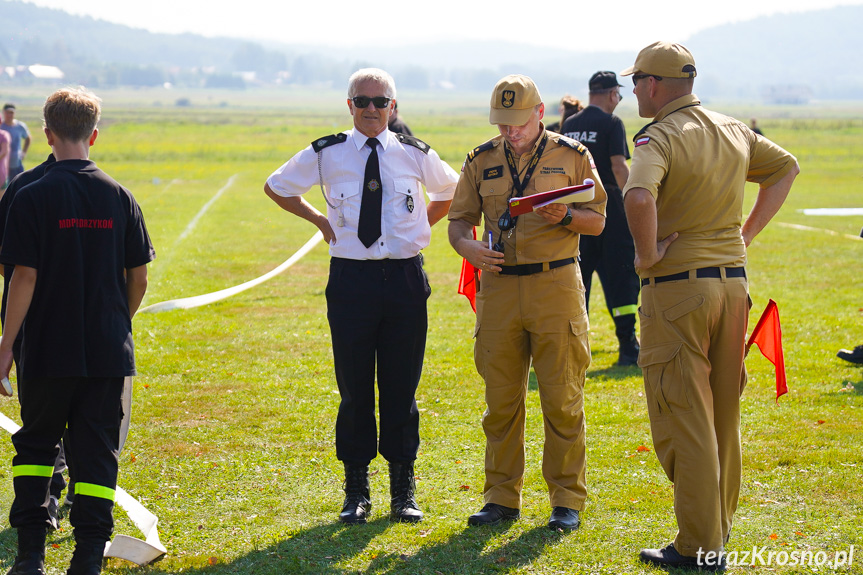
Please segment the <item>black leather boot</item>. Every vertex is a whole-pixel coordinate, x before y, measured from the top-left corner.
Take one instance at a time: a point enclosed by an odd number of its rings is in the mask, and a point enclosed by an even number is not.
[[[394,521],[416,523],[422,520],[423,514],[420,510],[415,499],[414,462],[389,462],[391,506],[390,520]]]
[[[342,510],[339,516],[340,521],[347,524],[365,524],[372,507],[370,499],[370,489],[368,471],[368,464],[360,464],[344,462],[345,474],[345,480],[344,484],[345,498]]]
[[[76,540],[76,543],[70,565],[66,575],[100,575],[102,571],[102,566],[105,547],[106,542],[97,540]]]
[[[46,528],[18,528],[18,552],[15,562],[7,575],[45,575],[44,564],[45,554]]]

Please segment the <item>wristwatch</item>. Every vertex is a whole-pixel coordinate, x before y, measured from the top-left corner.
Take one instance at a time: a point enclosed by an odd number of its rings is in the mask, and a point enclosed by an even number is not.
[[[572,215],[571,209],[567,206],[566,211],[566,212],[562,219],[560,220],[559,225],[566,226],[567,226],[571,223],[573,218]]]

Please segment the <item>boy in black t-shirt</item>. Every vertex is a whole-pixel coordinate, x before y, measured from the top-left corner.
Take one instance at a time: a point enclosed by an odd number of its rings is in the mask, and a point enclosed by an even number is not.
[[[22,428],[11,438],[16,449],[13,466],[15,497],[10,513],[10,525],[18,530],[18,555],[9,575],[43,575],[46,530],[49,526],[48,491],[59,440],[68,426],[68,445],[76,464],[75,502],[70,517],[76,543],[68,575],[95,575],[101,572],[102,555],[113,530],[112,509],[117,476],[121,399],[124,376],[135,374],[131,322],[148,286],[146,265],[156,257],[139,207],[132,195],[89,161],[89,149],[97,138],[101,100],[83,89],[60,89],[49,97],[44,106],[45,133],[56,160],[39,180],[23,187],[11,204],[0,256],[0,262],[15,266],[9,289],[4,336],[0,345],[0,377],[7,377],[12,363],[12,345],[23,324],[19,388]]]

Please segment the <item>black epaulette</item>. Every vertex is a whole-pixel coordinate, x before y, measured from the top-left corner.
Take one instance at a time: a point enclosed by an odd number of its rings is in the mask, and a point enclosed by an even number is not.
[[[560,137],[552,138],[559,144],[570,148],[575,150],[584,156],[588,149],[582,144],[576,140],[563,135],[558,136]]]
[[[654,121],[649,123],[644,126],[632,137],[633,143],[653,125],[657,123]]]
[[[323,137],[311,143],[313,149],[316,153],[329,146],[347,141],[348,135],[345,133],[336,134]]]
[[[395,136],[401,143],[413,146],[421,151],[427,155],[431,147],[428,144],[418,138],[400,133],[396,133]]]
[[[472,162],[475,157],[479,154],[486,151],[491,150],[494,146],[494,140],[490,140],[486,142],[475,148],[467,154],[466,162]]]

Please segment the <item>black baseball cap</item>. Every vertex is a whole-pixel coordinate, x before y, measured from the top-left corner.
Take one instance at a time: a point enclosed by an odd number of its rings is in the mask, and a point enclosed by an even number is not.
[[[589,90],[592,92],[605,90],[617,87],[622,87],[622,85],[618,83],[617,77],[615,73],[611,71],[598,71],[589,79]]]

